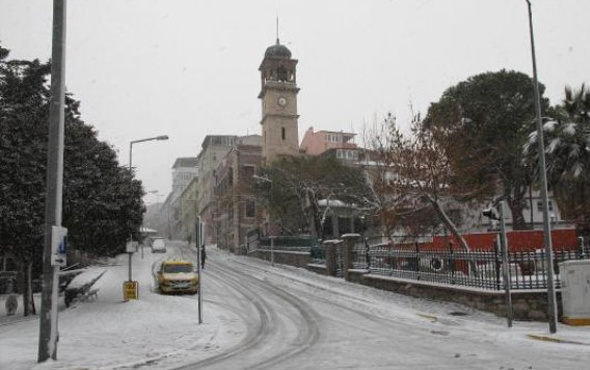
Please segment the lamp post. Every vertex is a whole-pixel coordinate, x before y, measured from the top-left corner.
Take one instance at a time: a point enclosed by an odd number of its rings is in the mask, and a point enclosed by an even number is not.
[[[130,142],[129,151],[129,170],[131,174],[133,170],[132,167],[132,154],[133,144],[135,144],[149,141],[162,140],[168,140],[169,137],[166,135],[162,135],[160,136],[132,141]],[[129,257],[129,264],[128,268],[129,276],[128,282],[132,284],[132,251],[128,249]],[[132,234],[130,234],[130,244],[132,241]]]
[[[532,18],[531,0],[526,0],[528,7],[528,12],[531,48],[534,84],[536,115],[536,122],[539,159],[539,174],[541,182],[541,194],[543,210],[543,219],[544,239],[547,270],[547,283],[548,303],[549,325],[550,333],[556,333],[557,313],[556,296],[554,284],[554,277],[551,230],[548,205],[547,180],[545,158],[545,153],[541,112],[541,103],[538,82]]]

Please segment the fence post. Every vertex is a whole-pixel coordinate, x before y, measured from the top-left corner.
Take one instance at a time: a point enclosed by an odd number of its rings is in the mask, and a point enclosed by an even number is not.
[[[274,236],[272,236],[270,237],[271,241],[271,266],[274,266]]]
[[[365,253],[366,267],[367,271],[371,272],[370,271],[371,264],[370,261],[370,246],[368,242],[368,238],[366,236],[364,239],[365,244],[365,248],[366,252]]]
[[[495,266],[496,286],[496,290],[500,290],[501,289],[500,276],[500,266],[501,266],[499,254],[499,246],[497,241],[494,241],[494,246],[495,262]]]
[[[415,261],[415,270],[417,274],[417,280],[420,280],[420,250],[419,243],[417,242],[415,242],[415,254],[416,252]]]
[[[504,282],[507,317],[507,324],[509,328],[512,327],[513,313],[512,301],[511,296],[511,285],[512,283],[510,271],[510,267],[508,251],[508,246],[506,234],[505,221],[503,211],[503,203],[499,203],[499,208],[501,233],[499,235],[502,252],[503,278]]]
[[[450,242],[449,243],[449,271],[451,275],[451,284],[453,284],[455,283],[454,278],[454,254],[453,245],[452,241]]]
[[[324,246],[326,261],[326,272],[328,276],[336,276],[336,261],[335,244],[335,240],[328,240],[323,242]]]
[[[585,259],[586,257],[585,253],[584,238],[580,236],[578,239],[579,247],[581,251],[581,259]]]
[[[360,236],[359,234],[346,234],[341,236],[344,240],[343,269],[343,273],[345,280],[349,280],[349,269],[353,269],[353,248]]]

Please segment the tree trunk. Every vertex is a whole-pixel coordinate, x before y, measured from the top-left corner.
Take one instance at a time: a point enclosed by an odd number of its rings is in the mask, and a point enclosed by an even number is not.
[[[466,252],[470,252],[470,249],[466,241],[462,235],[458,231],[456,227],[452,221],[444,211],[436,199],[430,196],[429,195],[429,199],[438,215],[451,233],[459,242],[461,249]],[[469,272],[476,275],[478,271],[477,265],[475,261],[469,259],[468,263],[470,267]]]
[[[23,306],[24,316],[28,316],[32,314],[36,314],[32,290],[32,262],[29,260],[24,260],[22,264],[23,274],[24,279],[23,294]]]
[[[428,198],[432,205],[435,211],[439,216],[442,221],[447,227],[451,233],[459,242],[461,248],[466,252],[471,251],[466,241],[462,235],[458,231],[456,227],[452,221],[444,211],[440,205],[437,200],[430,196]]]
[[[519,189],[515,189],[512,195],[509,190],[506,199],[511,212],[512,218],[512,230],[524,230],[528,229],[523,213],[524,207],[524,192]]]

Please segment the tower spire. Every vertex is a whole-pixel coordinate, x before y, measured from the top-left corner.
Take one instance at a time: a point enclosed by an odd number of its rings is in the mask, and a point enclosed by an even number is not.
[[[276,44],[280,44],[279,39],[279,18],[277,14],[276,21]]]

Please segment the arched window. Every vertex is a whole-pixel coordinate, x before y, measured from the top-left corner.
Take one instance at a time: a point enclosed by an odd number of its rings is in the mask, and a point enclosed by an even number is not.
[[[282,127],[282,140],[285,140],[286,138],[286,131],[284,127]]]

